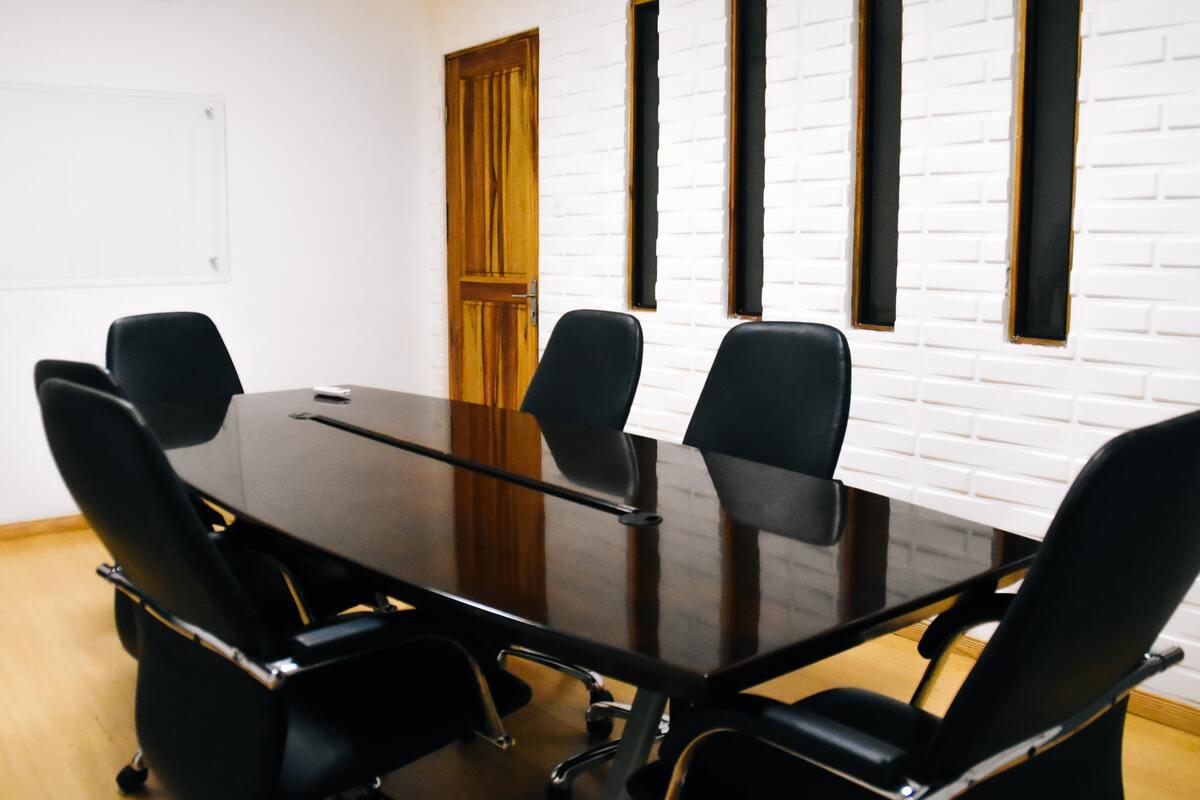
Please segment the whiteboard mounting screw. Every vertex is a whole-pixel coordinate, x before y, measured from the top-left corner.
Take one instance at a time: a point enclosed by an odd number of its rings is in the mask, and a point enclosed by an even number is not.
[[[219,261],[218,257],[214,256],[209,258],[209,262],[211,267],[215,270],[215,269],[219,269]]]
[[[214,108],[210,106],[205,108],[205,114],[208,119],[214,119],[215,115]]]

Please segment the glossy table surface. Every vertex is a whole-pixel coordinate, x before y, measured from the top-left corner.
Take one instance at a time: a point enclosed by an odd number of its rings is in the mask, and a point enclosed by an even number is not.
[[[538,420],[522,413],[356,386],[348,403],[317,401],[309,390],[244,395],[210,405],[143,409],[183,480],[237,514],[367,571],[390,594],[424,609],[469,622],[507,640],[577,661],[617,678],[675,695],[695,696],[746,688],[942,610],[966,592],[988,592],[1023,575],[1038,546],[1035,541],[829,481],[647,438]]]

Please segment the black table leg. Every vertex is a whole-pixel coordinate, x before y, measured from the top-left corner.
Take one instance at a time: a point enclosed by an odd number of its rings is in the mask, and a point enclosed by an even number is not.
[[[657,735],[661,718],[666,706],[667,699],[665,694],[640,688],[635,695],[630,715],[623,732],[621,741],[601,795],[602,800],[630,800],[625,785],[632,773],[647,763],[651,747]]]

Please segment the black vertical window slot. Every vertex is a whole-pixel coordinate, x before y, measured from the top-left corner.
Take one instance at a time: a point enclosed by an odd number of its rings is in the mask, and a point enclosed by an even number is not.
[[[659,4],[656,0],[636,2],[632,5],[631,145],[630,250],[630,301],[632,308],[656,309],[658,208],[659,80],[658,70],[659,48],[658,22]]]
[[[1067,338],[1069,313],[1069,276],[1071,260],[1081,8],[1078,0],[1022,0],[1021,65],[1017,127],[1015,199],[1010,309],[1011,336],[1015,341],[1062,342]]]
[[[762,315],[765,159],[766,22],[767,18],[766,0],[731,0],[732,75],[731,80],[732,99],[730,217],[730,312],[734,315],[756,317]]]
[[[858,157],[857,196],[853,306],[853,322],[857,327],[889,329],[895,325],[898,246],[899,179],[901,121],[902,23],[902,0],[860,0]]]

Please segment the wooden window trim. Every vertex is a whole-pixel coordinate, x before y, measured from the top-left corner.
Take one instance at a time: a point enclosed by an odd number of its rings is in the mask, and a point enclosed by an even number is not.
[[[865,167],[866,156],[867,84],[870,51],[868,0],[858,0],[857,5],[857,80],[855,154],[855,198],[853,242],[851,308],[851,325],[856,329],[883,332],[895,331],[895,323],[890,325],[866,322],[861,319],[862,270],[865,253],[864,245],[867,178]]]
[[[739,268],[737,248],[738,221],[737,204],[737,193],[740,177],[737,170],[738,134],[740,128],[738,80],[740,26],[738,8],[739,0],[729,0],[728,6],[730,54],[729,85],[730,105],[729,144],[728,225],[727,313],[730,318],[742,320],[762,320],[762,314],[748,314],[738,310],[737,277]]]
[[[657,311],[657,297],[653,306],[636,304],[635,299],[635,285],[637,278],[634,271],[635,259],[635,189],[634,178],[638,144],[636,140],[637,108],[636,99],[637,55],[637,45],[635,11],[638,6],[659,2],[657,0],[630,0],[627,10],[628,68],[627,76],[628,94],[627,110],[627,197],[626,208],[627,216],[626,247],[627,263],[627,307],[632,311],[651,313]]]
[[[1010,342],[1017,344],[1028,344],[1053,347],[1066,347],[1070,334],[1072,300],[1069,289],[1073,262],[1075,240],[1073,226],[1078,184],[1078,163],[1073,168],[1071,199],[1072,229],[1068,244],[1066,313],[1064,338],[1058,339],[1023,336],[1017,333],[1017,303],[1021,249],[1021,207],[1023,184],[1023,135],[1025,118],[1026,62],[1026,44],[1028,25],[1029,0],[1019,0],[1015,17],[1017,44],[1015,51],[1014,94],[1012,140],[1012,186],[1010,208],[1010,255],[1008,267],[1009,283],[1007,295],[1008,307],[1006,331]],[[1080,100],[1078,90],[1081,73],[1083,27],[1082,22],[1083,2],[1080,6],[1080,37],[1076,62],[1076,96],[1074,130],[1074,153],[1078,156],[1079,118]]]

